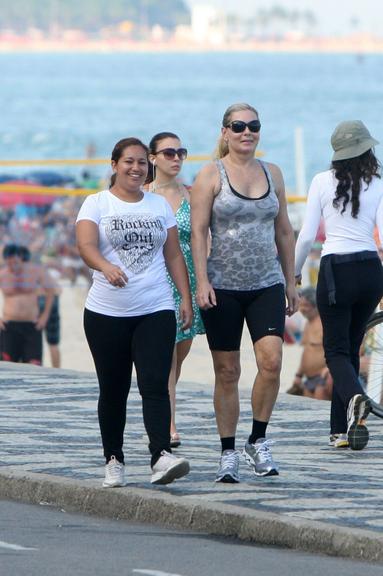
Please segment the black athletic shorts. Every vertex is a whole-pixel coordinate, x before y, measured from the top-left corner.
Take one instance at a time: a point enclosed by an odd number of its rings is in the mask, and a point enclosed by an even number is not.
[[[51,310],[45,330],[46,338],[48,345],[58,345],[60,341],[60,325],[59,302],[59,297],[55,294]],[[44,312],[43,311],[45,306],[45,296],[43,295],[38,298],[40,313]]]
[[[217,305],[207,310],[200,310],[210,349],[218,351],[239,351],[244,323],[245,320],[253,343],[266,336],[272,335],[279,336],[283,341],[286,309],[285,290],[283,284],[277,284],[263,289],[247,291],[215,289]]]
[[[42,332],[37,329],[34,322],[14,321],[9,321],[5,323],[5,328],[2,332],[2,358],[4,361],[42,364]]]

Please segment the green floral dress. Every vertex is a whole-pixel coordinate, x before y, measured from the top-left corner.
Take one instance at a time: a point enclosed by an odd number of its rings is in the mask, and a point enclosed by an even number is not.
[[[196,289],[196,280],[191,251],[191,231],[190,204],[184,197],[175,215],[177,223],[180,245],[188,271],[192,297],[193,315],[193,323],[190,329],[183,331],[181,328],[182,323],[179,314],[179,306],[181,302],[181,297],[170,276],[168,274],[168,279],[172,287],[176,310],[177,328],[176,343],[184,340],[193,338],[198,334],[204,334],[205,331],[195,297]]]

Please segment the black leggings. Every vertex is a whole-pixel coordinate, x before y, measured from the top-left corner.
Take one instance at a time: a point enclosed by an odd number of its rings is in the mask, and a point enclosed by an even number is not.
[[[334,382],[331,409],[331,433],[344,433],[347,429],[347,407],[351,397],[364,392],[359,379],[359,354],[367,322],[382,297],[383,291],[383,270],[382,265],[378,257],[369,260],[335,263],[332,266],[336,292],[336,303],[329,305],[329,294],[325,271],[324,258],[321,263],[318,280],[317,293],[317,304],[323,327],[323,342],[326,361]]]
[[[149,447],[152,457],[151,466],[157,461],[162,450],[170,451],[170,404],[168,390],[168,382],[175,340],[176,324],[174,311],[166,310],[135,317],[111,317],[84,309],[84,327],[86,336],[95,364],[100,390],[98,405],[98,415],[105,457],[108,462],[113,454],[119,462],[124,462],[123,445],[123,437],[126,420],[126,405],[131,383],[132,365],[136,368],[138,389],[142,398],[144,423],[149,439]]]

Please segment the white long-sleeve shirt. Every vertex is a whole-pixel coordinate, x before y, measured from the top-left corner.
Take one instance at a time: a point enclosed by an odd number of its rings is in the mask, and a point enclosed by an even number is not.
[[[351,201],[348,202],[345,212],[341,214],[343,202],[341,198],[339,209],[333,208],[333,202],[338,181],[335,177],[333,169],[318,174],[314,177],[309,190],[305,215],[303,226],[297,240],[295,254],[295,275],[299,276],[317,234],[321,218],[324,219],[326,241],[323,246],[321,256],[332,254],[345,254],[368,250],[373,251],[377,249],[374,239],[374,228],[377,226],[381,243],[383,238],[383,180],[375,176],[369,185],[363,182],[360,194],[360,207],[356,219],[351,214]]]

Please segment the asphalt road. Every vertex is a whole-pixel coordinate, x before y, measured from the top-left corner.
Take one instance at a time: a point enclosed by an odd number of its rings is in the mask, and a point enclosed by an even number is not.
[[[36,506],[12,502],[0,501],[0,574],[6,576],[106,576],[133,576],[137,575],[158,576],[238,576],[245,575],[268,576],[321,576],[325,574],[331,576],[382,576],[383,566],[274,548],[249,545],[230,539],[217,538],[184,531],[178,532],[154,526],[140,525],[73,514],[46,506]]]

